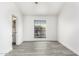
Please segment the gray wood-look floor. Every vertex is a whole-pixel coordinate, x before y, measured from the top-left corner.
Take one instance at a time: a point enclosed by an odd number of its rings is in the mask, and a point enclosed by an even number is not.
[[[77,55],[65,47],[61,44],[57,42],[40,42],[30,41],[32,42],[29,41],[27,42],[23,42],[21,45],[17,46],[13,46],[13,50],[10,52],[5,55],[7,56],[77,56]]]

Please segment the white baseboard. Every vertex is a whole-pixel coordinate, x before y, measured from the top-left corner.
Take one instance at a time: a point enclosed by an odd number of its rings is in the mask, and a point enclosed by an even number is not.
[[[49,40],[43,39],[44,40],[40,39],[37,40],[38,39],[36,39],[34,40],[25,40],[22,42],[27,41],[58,41],[56,40]]]
[[[79,56],[79,54],[73,49],[67,45],[60,41],[57,41],[64,46],[69,49],[73,52]]]
[[[11,51],[12,49],[12,47],[6,51],[2,53],[0,53],[0,56],[5,56],[6,54],[7,53]]]

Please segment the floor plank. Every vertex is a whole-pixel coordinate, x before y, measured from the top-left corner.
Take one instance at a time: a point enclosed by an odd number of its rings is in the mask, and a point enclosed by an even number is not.
[[[45,42],[39,41],[40,42],[36,41],[30,41],[26,42],[23,42],[21,45],[17,46],[13,46],[13,50],[5,55],[8,56],[77,56],[77,55],[68,49],[58,42],[52,42],[54,41],[49,42]]]

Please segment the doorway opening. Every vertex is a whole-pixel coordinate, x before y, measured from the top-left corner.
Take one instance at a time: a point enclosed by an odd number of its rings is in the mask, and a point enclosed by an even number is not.
[[[12,16],[12,46],[16,45],[16,16]]]

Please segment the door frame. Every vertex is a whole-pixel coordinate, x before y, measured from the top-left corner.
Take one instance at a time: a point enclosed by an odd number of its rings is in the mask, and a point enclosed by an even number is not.
[[[13,42],[13,21],[17,19],[18,18],[14,15],[12,15],[12,44]],[[17,38],[16,39],[16,46],[17,44]],[[17,32],[15,33],[17,34]],[[17,35],[15,36],[17,37]],[[17,24],[17,21],[16,22]]]

